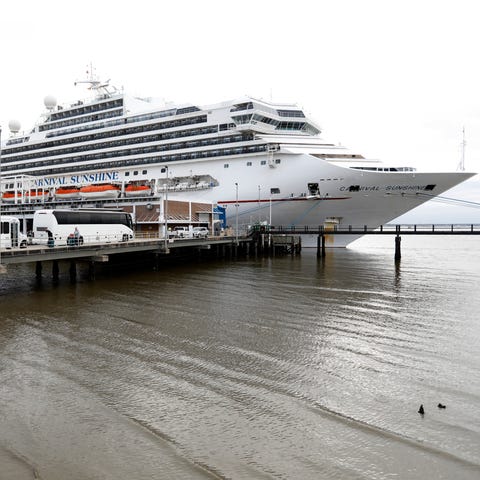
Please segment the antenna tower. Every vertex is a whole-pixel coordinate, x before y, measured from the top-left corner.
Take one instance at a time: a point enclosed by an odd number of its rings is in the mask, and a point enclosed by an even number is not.
[[[103,82],[100,81],[98,77],[94,72],[95,69],[91,63],[87,67],[86,73],[88,78],[85,80],[79,80],[74,82],[74,85],[81,84],[89,84],[88,90],[96,91],[99,96],[105,95],[106,96],[110,96],[117,91],[115,87],[109,85],[110,79]]]
[[[465,127],[463,127],[462,132],[461,154],[461,158],[457,168],[457,170],[462,171],[466,170],[465,169],[465,150],[466,146],[465,133]]]

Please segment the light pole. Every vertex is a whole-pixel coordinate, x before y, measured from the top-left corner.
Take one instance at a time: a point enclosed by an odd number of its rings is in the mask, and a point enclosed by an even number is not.
[[[238,244],[238,206],[239,208],[238,199],[238,183],[235,183],[236,191],[236,201],[235,205],[236,209],[236,221],[235,236],[235,240],[237,246]]]
[[[258,185],[258,222],[260,225],[261,219],[260,207],[261,201],[261,187],[262,186]]]
[[[269,228],[271,227],[272,219],[272,192],[270,192],[269,207]]]
[[[0,274],[6,272],[6,270],[5,266],[1,264],[1,234],[3,233],[2,229],[1,216],[1,211],[3,196],[2,186],[1,165],[1,157],[2,153],[1,144],[1,136],[2,130],[0,125]]]
[[[164,231],[165,253],[168,253],[168,187],[169,173],[168,166],[166,166],[166,178],[167,180],[165,184],[165,190],[164,203],[165,201],[164,210]]]

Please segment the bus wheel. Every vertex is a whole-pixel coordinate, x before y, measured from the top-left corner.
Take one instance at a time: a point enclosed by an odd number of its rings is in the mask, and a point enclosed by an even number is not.
[[[83,237],[80,236],[78,239],[78,245],[82,245],[84,244],[84,240]]]

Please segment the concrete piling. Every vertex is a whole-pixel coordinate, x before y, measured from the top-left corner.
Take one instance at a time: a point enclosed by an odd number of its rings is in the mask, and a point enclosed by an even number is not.
[[[397,234],[395,238],[395,255],[394,257],[397,261],[401,259],[401,239],[400,235]]]

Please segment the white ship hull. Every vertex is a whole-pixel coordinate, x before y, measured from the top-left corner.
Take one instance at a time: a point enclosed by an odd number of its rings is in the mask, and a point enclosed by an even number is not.
[[[246,168],[244,159],[232,160],[226,173],[222,161],[193,165],[176,165],[170,168],[170,175],[181,176],[197,169],[199,174],[206,171],[218,180],[219,186],[206,190],[169,193],[169,198],[178,198],[216,202],[226,208],[227,223],[233,227],[237,221],[237,191],[238,195],[238,223],[241,228],[257,223],[266,222],[276,226],[317,228],[330,219],[337,219],[339,226],[367,227],[372,228],[385,224],[472,176],[467,173],[369,172],[337,166],[308,155],[277,155],[282,160],[278,167],[272,168],[262,166]],[[319,182],[320,194],[313,196],[306,195],[306,185],[312,182]],[[335,236],[335,245],[344,246],[357,237]],[[270,194],[271,188],[279,189],[280,194]],[[349,191],[352,186],[358,187],[358,191]]]

